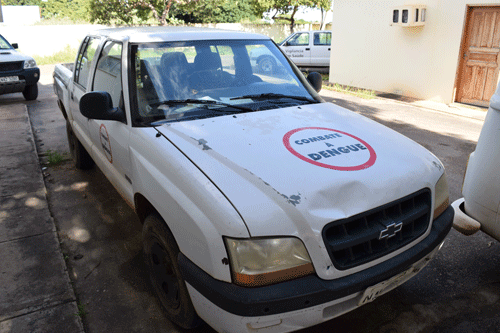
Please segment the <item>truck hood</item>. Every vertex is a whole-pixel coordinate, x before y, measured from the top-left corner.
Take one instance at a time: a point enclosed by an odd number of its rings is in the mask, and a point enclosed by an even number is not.
[[[21,53],[20,53],[13,49],[6,49],[4,50],[0,50],[0,63],[5,62],[24,61],[34,59]]]
[[[413,141],[380,124],[330,103],[320,103],[280,109],[166,124],[157,128],[167,139],[186,155],[220,190],[229,200],[244,220],[251,236],[289,235],[301,238],[311,252],[319,245],[325,254],[321,233],[325,224],[335,220],[349,217],[395,200],[427,187],[434,193],[435,184],[444,171],[442,164],[434,155]]]

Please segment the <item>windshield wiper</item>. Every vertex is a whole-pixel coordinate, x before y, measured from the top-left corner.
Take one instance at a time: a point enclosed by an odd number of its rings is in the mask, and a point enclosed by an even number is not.
[[[273,93],[264,93],[260,94],[246,95],[232,98],[229,100],[248,99],[246,98],[253,99],[257,99],[276,98],[288,98],[293,99],[310,102],[313,103],[319,103],[318,101],[306,97],[300,96],[289,95]]]
[[[231,107],[238,110],[250,112],[255,111],[254,109],[247,107],[225,103],[213,100],[188,99],[182,100],[168,100],[155,102],[148,105],[152,107],[156,107],[162,105],[167,105],[188,104],[192,104],[213,105],[218,105],[222,106]],[[225,111],[221,110],[211,109],[212,111],[221,112],[232,112],[230,111]]]

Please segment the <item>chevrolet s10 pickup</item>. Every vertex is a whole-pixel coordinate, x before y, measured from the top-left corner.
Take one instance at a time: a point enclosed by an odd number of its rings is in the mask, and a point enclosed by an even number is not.
[[[259,34],[183,27],[110,28],[90,33],[82,42],[74,64],[55,66],[54,85],[60,108],[67,121],[67,135],[75,167],[85,169],[97,165],[137,214],[143,224],[143,247],[153,287],[168,318],[183,328],[193,328],[203,320],[219,332],[288,332],[315,325],[366,304],[416,275],[437,253],[452,225],[453,218],[444,167],[438,158],[417,143],[380,124],[324,100],[318,95],[323,81],[318,73],[312,73],[306,78],[270,38]],[[250,59],[251,51],[262,48],[272,56],[279,70],[262,73]]]

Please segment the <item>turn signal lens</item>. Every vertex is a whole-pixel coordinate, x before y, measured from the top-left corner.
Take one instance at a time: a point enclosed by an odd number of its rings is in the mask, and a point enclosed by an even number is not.
[[[438,181],[435,187],[435,192],[434,215],[434,220],[445,211],[449,205],[449,191],[446,176],[444,172]]]

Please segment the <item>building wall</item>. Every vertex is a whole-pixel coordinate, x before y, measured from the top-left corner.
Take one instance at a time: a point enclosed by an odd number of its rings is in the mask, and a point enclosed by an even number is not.
[[[467,5],[500,5],[500,0],[487,1],[481,0],[421,0],[417,1],[399,0],[334,0],[333,11],[331,64],[330,69],[330,82],[424,99],[447,103],[453,102],[454,87],[459,60],[460,49],[465,22]],[[426,25],[417,27],[409,27],[391,26],[393,7],[401,6],[411,4],[427,6]]]
[[[60,26],[50,25],[21,26],[9,24],[4,24],[0,26],[0,33],[11,43],[18,43],[20,52],[33,56],[48,56],[62,50],[67,46],[76,49],[88,32],[99,29],[109,28],[103,25],[64,25]],[[282,25],[275,24],[271,25],[231,23],[222,24],[196,24],[193,26],[222,29],[244,31],[263,34],[272,38],[277,42],[284,40],[290,33],[290,29],[288,24]],[[319,28],[319,24],[316,28],[313,24],[296,25],[296,31],[305,30],[314,30]]]
[[[2,6],[3,22],[7,24],[17,24],[15,25],[31,24],[40,21],[40,10],[39,6]]]

